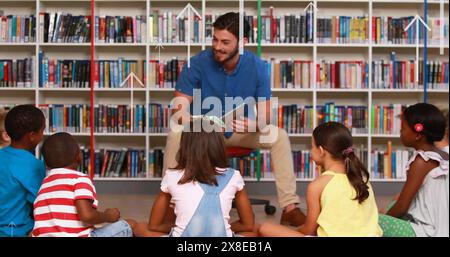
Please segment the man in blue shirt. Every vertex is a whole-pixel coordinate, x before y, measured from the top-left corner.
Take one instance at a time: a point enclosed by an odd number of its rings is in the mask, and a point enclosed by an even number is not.
[[[271,86],[267,66],[259,57],[248,51],[244,51],[242,55],[239,54],[239,13],[228,13],[221,16],[215,21],[212,48],[203,51],[190,59],[190,65],[185,65],[180,75],[176,86],[175,97],[172,102],[173,114],[171,119],[180,125],[190,121],[193,115],[204,115],[220,117],[237,106],[239,102],[253,102],[256,107],[256,111],[250,106],[239,119],[233,120],[231,124],[232,130],[224,133],[226,145],[256,149],[261,148],[270,149],[279,203],[284,210],[280,222],[285,225],[300,226],[305,222],[305,216],[297,206],[300,200],[296,192],[296,186],[290,142],[287,134],[283,129],[270,125],[271,117]],[[179,148],[181,133],[172,127],[168,136],[165,151],[163,171],[176,166],[176,154]],[[244,25],[244,42],[248,42],[248,35],[250,27],[245,20]],[[239,98],[243,101],[232,102]]]
[[[30,233],[34,225],[33,212],[33,204],[45,175],[45,166],[43,162],[35,158],[33,153],[35,148],[43,138],[43,132],[45,128],[45,118],[42,112],[37,108],[31,105],[19,105],[10,110],[5,119],[5,129],[11,139],[11,145],[0,150],[0,237],[26,236]]]

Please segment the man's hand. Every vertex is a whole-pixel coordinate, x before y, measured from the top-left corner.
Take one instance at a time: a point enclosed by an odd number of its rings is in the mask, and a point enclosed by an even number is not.
[[[243,117],[243,118],[237,120],[233,120],[232,125],[233,132],[242,133],[253,132],[257,132],[258,130],[256,121]]]

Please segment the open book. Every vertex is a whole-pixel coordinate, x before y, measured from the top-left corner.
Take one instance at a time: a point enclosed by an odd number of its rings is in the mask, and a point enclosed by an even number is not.
[[[192,118],[193,120],[198,119],[206,119],[213,122],[217,125],[225,129],[230,129],[232,128],[232,124],[231,124],[233,120],[237,120],[243,117],[244,117],[245,105],[247,104],[243,103],[238,106],[220,117],[215,116],[203,115],[193,115]]]

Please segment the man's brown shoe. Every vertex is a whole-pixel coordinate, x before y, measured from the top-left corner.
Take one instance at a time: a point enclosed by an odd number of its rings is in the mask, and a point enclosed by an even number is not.
[[[297,227],[302,225],[304,224],[306,220],[306,216],[303,214],[299,208],[296,208],[288,212],[283,211],[280,222],[282,225],[295,226]]]

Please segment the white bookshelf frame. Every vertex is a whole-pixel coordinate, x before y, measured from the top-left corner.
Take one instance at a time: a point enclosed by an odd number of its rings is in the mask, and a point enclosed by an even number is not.
[[[382,49],[386,48],[399,49],[415,48],[415,45],[403,44],[373,44],[370,37],[368,43],[358,44],[333,44],[317,43],[316,34],[314,30],[314,43],[284,44],[262,43],[261,47],[269,52],[273,49],[282,49],[289,53],[298,49],[312,52],[313,70],[314,78],[316,74],[316,65],[319,61],[318,54],[322,49],[344,48],[349,49],[361,49],[368,53],[369,75],[369,82],[368,89],[357,90],[353,89],[317,89],[315,79],[313,79],[310,89],[294,89],[272,88],[273,94],[283,100],[283,94],[294,94],[298,97],[306,93],[311,98],[315,113],[319,98],[318,94],[331,93],[343,94],[350,93],[357,93],[359,98],[367,98],[367,106],[370,107],[373,103],[373,94],[389,95],[393,92],[404,95],[413,95],[422,94],[423,90],[418,89],[398,90],[372,89],[372,64],[374,49]],[[90,47],[90,43],[42,43],[38,29],[39,23],[39,14],[42,10],[42,3],[54,3],[64,5],[69,2],[73,5],[78,2],[85,4],[91,0],[0,0],[0,11],[2,7],[2,2],[14,3],[18,6],[24,6],[35,3],[36,29],[36,43],[0,43],[0,50],[13,46],[17,46],[34,49],[35,55],[35,77],[34,86],[30,88],[0,88],[0,102],[2,92],[22,92],[26,94],[34,94],[35,104],[37,105],[42,103],[43,94],[50,92],[69,92],[75,94],[89,92],[90,88],[38,88],[38,61],[39,51],[43,48],[49,51],[54,48],[77,47],[84,49]],[[311,1],[320,8],[328,3],[341,3],[349,6],[353,3],[367,4],[369,23],[369,38],[372,33],[372,24],[373,9],[384,3],[404,5],[411,9],[422,4],[424,0],[261,0],[265,4],[269,4],[277,8],[277,3],[285,3],[295,6],[299,3],[305,6]],[[114,139],[114,137],[140,137],[145,138],[147,178],[94,178],[98,181],[160,181],[162,178],[152,178],[148,171],[148,156],[151,145],[152,139],[166,137],[168,133],[150,133],[147,125],[144,133],[94,133],[94,136]],[[231,2],[236,4],[236,12],[238,8],[238,0],[125,0],[96,0],[96,5],[100,3],[137,2],[141,4],[145,3],[146,8],[145,13],[149,18],[152,8],[152,3],[156,2],[168,5],[176,3],[176,6],[183,6],[189,2],[201,4],[202,8],[199,12],[204,20],[206,7],[206,3],[210,2],[217,3],[226,3]],[[156,44],[150,41],[149,30],[147,22],[147,37],[144,43],[95,43],[96,53],[108,48],[119,47],[126,49],[139,48],[145,48],[145,57],[148,61]],[[169,88],[155,88],[147,82],[146,88],[137,88],[132,91],[145,99],[147,114],[147,124],[149,119],[148,105],[154,93],[168,101],[175,89]],[[355,138],[366,139],[368,153],[369,173],[371,168],[372,139],[381,140],[397,139],[399,135],[372,134],[370,130],[371,126],[370,108],[368,108],[369,116],[368,121],[368,132],[364,134],[354,134]],[[300,140],[303,144],[308,145],[311,134],[288,134],[292,140]],[[94,92],[114,92],[118,94],[131,91],[127,88],[112,89],[104,88],[96,88]],[[191,44],[193,54],[204,49],[208,45],[203,37],[203,42]],[[170,52],[173,47],[187,47],[187,43],[164,43],[164,51]],[[448,96],[449,91],[428,89],[428,93]],[[257,0],[245,0],[245,8],[256,8]],[[372,182],[401,182],[405,180],[393,179],[371,179]],[[254,50],[258,46],[257,42],[245,45],[247,49]],[[428,0],[428,4],[433,7],[440,4],[440,0]],[[73,133],[78,137],[89,137],[90,133]],[[444,7],[448,16],[449,0],[444,0]],[[439,45],[428,45],[427,49],[439,49]],[[147,65],[145,72],[148,79],[150,72],[149,65]],[[445,45],[446,56],[448,60],[449,45]],[[274,178],[261,178],[261,181],[274,181]],[[317,24],[317,14],[314,14],[314,29]],[[310,181],[313,179],[297,179],[297,181]],[[203,36],[205,29],[205,23],[201,28]],[[247,178],[246,181],[257,181],[252,178]],[[20,52],[21,50],[12,48],[12,51]],[[318,119],[314,119],[315,127]],[[418,46],[423,50],[423,45]],[[411,96],[411,100],[417,99]],[[94,40],[93,34],[90,39]]]

